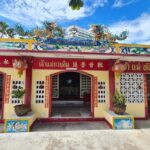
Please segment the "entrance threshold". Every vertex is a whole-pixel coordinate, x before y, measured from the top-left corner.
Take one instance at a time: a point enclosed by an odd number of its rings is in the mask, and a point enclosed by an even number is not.
[[[93,122],[96,121],[107,121],[103,118],[94,118],[90,117],[92,118],[42,118],[38,119],[38,121],[45,122],[80,122],[93,121]]]

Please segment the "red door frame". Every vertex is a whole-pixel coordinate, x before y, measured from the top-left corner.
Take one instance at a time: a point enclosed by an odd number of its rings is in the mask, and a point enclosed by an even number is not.
[[[82,74],[90,77],[91,79],[91,112],[91,116],[94,117],[94,90],[92,90],[93,89],[93,85],[94,81],[93,83],[94,79],[94,76],[88,73],[81,71],[76,70],[78,71],[76,71],[72,70],[74,71],[68,70],[64,70],[66,71],[60,71],[50,75],[50,92],[49,107],[49,117],[53,116],[52,115],[52,77],[55,75],[57,75],[68,72],[74,72]]]
[[[148,93],[147,88],[148,88],[147,85],[148,87],[147,82],[147,75],[150,75],[150,74],[144,74],[144,93],[145,107],[145,119],[148,119],[150,115],[149,113],[149,109],[148,106],[149,108],[148,103],[148,94],[147,91]]]
[[[2,115],[1,113],[2,117],[2,119],[1,117],[0,122],[3,122],[4,114],[4,100],[5,90],[5,86],[6,74],[0,71],[0,75],[1,73],[3,75],[2,88],[3,86],[2,97]]]

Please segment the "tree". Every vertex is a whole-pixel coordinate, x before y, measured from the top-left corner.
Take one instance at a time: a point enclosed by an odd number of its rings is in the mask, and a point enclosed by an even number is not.
[[[34,30],[29,30],[25,32],[25,35],[29,38],[33,37],[34,35]]]
[[[15,34],[14,31],[14,29],[12,28],[10,28],[6,30],[7,34],[10,38],[13,38]]]
[[[1,39],[5,34],[6,36],[7,27],[8,29],[8,24],[4,22],[0,21],[0,29],[1,37],[0,35]]]
[[[19,23],[15,25],[14,29],[15,33],[21,36],[25,36],[25,33],[24,29],[21,24],[20,25]]]
[[[70,0],[69,5],[72,9],[73,10],[80,10],[81,6],[82,8],[84,4],[82,0]]]

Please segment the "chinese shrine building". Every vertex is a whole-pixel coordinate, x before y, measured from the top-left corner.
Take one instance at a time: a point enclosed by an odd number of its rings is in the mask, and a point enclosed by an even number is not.
[[[11,93],[18,88],[22,87],[26,91],[23,99],[23,103],[28,104],[33,112],[37,114],[37,119],[50,121],[59,119],[90,120],[104,120],[108,119],[106,112],[113,109],[112,98],[116,88],[126,97],[126,112],[132,115],[136,119],[147,119],[150,115],[150,46],[148,45],[114,44],[109,48],[87,47],[83,46],[70,48],[69,46],[64,46],[60,47],[53,41],[56,47],[54,49],[54,45],[49,45],[46,50],[45,44],[43,47],[35,44],[34,40],[8,39],[0,39],[0,118],[1,122],[14,114],[14,106],[22,103],[21,101],[13,97]],[[121,63],[126,66],[126,70],[119,76],[111,69],[117,60]],[[23,74],[18,75],[18,70],[14,67],[13,62],[20,60],[26,60],[27,67],[22,72]]]

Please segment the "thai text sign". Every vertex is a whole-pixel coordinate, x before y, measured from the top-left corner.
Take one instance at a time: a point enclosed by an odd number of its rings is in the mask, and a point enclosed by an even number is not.
[[[150,72],[150,62],[125,62],[125,64],[127,67],[126,71],[124,72],[144,72],[142,73]]]
[[[65,69],[74,68],[78,70],[107,70],[109,69],[109,65],[108,61],[96,60],[92,60],[88,59],[90,60],[76,59],[58,59],[52,58],[54,59],[48,58],[34,58],[33,63],[33,68],[36,69]]]
[[[110,62],[110,60],[97,60],[90,58],[92,59],[73,59],[51,58],[33,58],[32,65],[33,65],[33,69],[54,69],[61,70],[68,69],[72,68],[78,70],[110,70],[112,67],[113,63]],[[126,66],[127,64],[127,70],[124,72],[136,72],[149,73],[150,71],[150,62],[123,62]],[[8,68],[13,66],[12,64],[15,59],[20,59],[20,57],[15,56],[5,56],[7,57],[2,56],[1,58],[0,56],[0,67]]]

